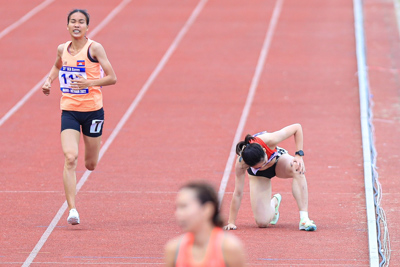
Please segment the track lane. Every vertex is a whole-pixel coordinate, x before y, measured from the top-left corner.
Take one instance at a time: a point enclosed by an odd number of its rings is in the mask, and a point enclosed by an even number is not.
[[[0,22],[0,32],[4,31],[7,28],[20,19],[29,12],[37,6],[44,2],[46,0],[35,0],[29,1],[19,0],[13,1],[1,0],[0,3],[1,7],[0,11],[0,15],[2,19]]]
[[[319,230],[314,233],[299,232],[298,227],[299,217],[297,207],[291,193],[291,182],[278,179],[272,181],[273,193],[283,193],[280,222],[269,229],[256,229],[247,193],[239,215],[238,226],[242,230],[237,232],[250,249],[250,264],[266,264],[288,266],[311,265],[322,266],[334,265],[343,266],[368,266],[368,246],[365,211],[360,124],[357,81],[354,75],[356,68],[352,3],[347,1],[312,1],[306,4],[288,0],[284,5],[266,65],[244,133],[253,133],[263,130],[273,131],[291,123],[300,122],[304,128],[307,174],[309,189],[309,202],[310,218],[316,221]],[[294,141],[290,140],[281,145],[294,154]],[[227,214],[231,196],[226,199],[224,208]],[[234,179],[233,178],[227,192],[233,192]]]

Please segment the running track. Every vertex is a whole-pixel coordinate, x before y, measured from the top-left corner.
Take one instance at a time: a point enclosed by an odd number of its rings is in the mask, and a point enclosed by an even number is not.
[[[239,216],[237,234],[245,243],[249,265],[288,266],[369,266],[363,176],[360,122],[352,2],[343,0],[310,0],[305,4],[295,0],[275,1],[258,0],[250,1],[229,0],[139,1],[132,0],[93,38],[104,45],[118,77],[118,85],[104,89],[106,120],[103,143],[106,144],[126,111],[148,82],[147,90],[104,154],[97,169],[88,178],[77,197],[78,209],[81,215],[81,225],[73,227],[67,224],[65,213],[33,260],[33,265],[109,265],[116,266],[129,264],[158,265],[163,263],[163,247],[167,240],[181,233],[173,218],[174,200],[179,186],[186,181],[204,179],[219,186],[267,32],[272,36],[242,135],[263,130],[273,131],[293,122],[301,122],[305,132],[306,162],[310,195],[310,217],[318,223],[318,231],[313,234],[297,231],[298,213],[291,192],[290,181],[274,180],[273,190],[283,195],[280,224],[268,229],[257,229],[252,216],[247,188]],[[64,202],[61,174],[63,163],[59,137],[59,94],[56,81],[48,98],[37,90],[0,128],[0,207],[2,218],[0,246],[0,265],[17,266],[24,263]],[[55,58],[57,45],[69,38],[65,27],[67,11],[78,6],[90,10],[92,32],[121,1],[79,1],[53,1],[0,40],[2,86],[0,102],[0,117],[4,116],[49,70]],[[385,62],[385,56],[390,52],[399,58],[399,53],[393,48],[399,41],[392,3],[380,6],[374,1],[367,1],[367,22],[374,26],[367,30],[368,45],[379,44],[380,53],[372,55],[377,71],[371,78],[371,88],[379,87],[387,81],[384,74],[397,76],[398,61]],[[383,154],[395,152],[394,146],[399,128],[398,91],[395,78],[377,97],[377,127],[377,149]],[[0,31],[19,19],[43,1],[2,1]],[[388,176],[388,190],[389,222],[400,217],[395,208],[399,198],[395,186],[398,181],[394,175],[393,157],[379,163],[383,174]],[[235,176],[231,173],[222,207],[226,218]],[[195,9],[199,12],[180,40],[176,38]],[[269,23],[279,3],[284,3],[272,31]],[[398,262],[399,243],[393,242],[392,263]],[[78,167],[78,180],[85,172],[81,156]],[[289,140],[284,146],[293,154],[293,143]],[[167,51],[173,52],[162,64],[158,64]],[[383,23],[378,12],[388,15]],[[392,240],[400,233],[393,229]],[[158,65],[160,70],[149,80]],[[388,103],[394,108],[385,113]],[[175,43],[175,51],[167,49]]]

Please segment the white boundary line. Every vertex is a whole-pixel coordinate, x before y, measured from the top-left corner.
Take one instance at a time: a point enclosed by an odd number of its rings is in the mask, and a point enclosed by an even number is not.
[[[20,19],[9,26],[2,31],[0,33],[0,39],[1,39],[13,30],[18,27],[22,24],[28,20],[33,16],[39,12],[54,1],[55,0],[46,0],[34,8],[22,17]]]
[[[393,0],[394,2],[395,12],[397,23],[398,29],[400,34],[400,0]]]
[[[266,35],[258,61],[246,101],[234,138],[224,172],[221,182],[218,194],[219,200],[219,205],[221,206],[223,198],[229,178],[236,156],[235,148],[237,143],[239,142],[247,120],[248,116],[254,97],[259,81],[261,75],[263,70],[270,46],[275,29],[280,15],[284,0],[277,0],[276,2]]]
[[[113,131],[110,136],[102,147],[99,154],[99,162],[130,116],[136,108],[151,85],[162,70],[191,26],[198,16],[208,0],[200,0],[191,15],[170,46],[146,82],[143,86],[134,100]],[[40,239],[22,266],[29,266],[33,261],[44,244],[58,223],[67,208],[67,202],[65,201]],[[87,170],[83,175],[77,185],[76,192],[78,193],[92,172]]]
[[[361,0],[353,0],[354,10],[355,32],[358,75],[360,102],[362,140],[363,148],[364,170],[364,176],[367,219],[368,229],[369,251],[370,266],[372,267],[379,266],[379,259],[377,241],[377,232],[375,211],[374,196],[372,173],[371,146],[370,140],[372,140],[370,135],[368,114],[369,102],[369,85],[368,74],[366,66],[365,41],[365,37],[363,19],[363,8]]]
[[[46,74],[37,84],[24,95],[22,99],[9,110],[0,120],[0,127],[15,113],[24,105],[37,90],[41,88],[46,79],[48,74]],[[93,37],[100,31],[119,13],[131,0],[123,0],[117,7],[113,9],[101,23],[92,31],[88,34],[88,37],[91,38]],[[55,0],[50,0],[53,1]]]

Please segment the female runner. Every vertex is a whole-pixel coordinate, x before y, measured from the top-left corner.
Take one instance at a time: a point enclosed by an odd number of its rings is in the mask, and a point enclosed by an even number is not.
[[[239,142],[236,147],[237,158],[235,168],[236,175],[235,188],[231,203],[228,225],[223,228],[227,230],[236,230],[236,220],[243,194],[246,169],[249,175],[251,204],[256,223],[261,228],[276,224],[279,218],[279,208],[282,196],[276,193],[271,200],[271,178],[276,176],[280,178],[292,178],[292,193],[297,203],[300,213],[300,217],[299,230],[314,231],[317,229],[316,225],[308,216],[308,194],[307,183],[305,175],[305,166],[303,160],[303,134],[301,124],[293,124],[275,132],[270,133],[264,132],[259,133],[253,136],[247,135],[244,141]],[[294,135],[296,150],[295,157],[290,156],[285,149],[277,147],[278,143]]]
[[[222,222],[218,207],[218,200],[216,192],[210,185],[202,183],[191,183],[182,187],[178,194],[176,204],[176,210],[175,214],[180,227],[187,233],[179,237],[168,242],[166,246],[166,262],[168,267],[189,267],[193,266],[200,267],[220,267],[224,266],[235,267],[239,267],[244,266],[245,257],[241,243],[236,237],[222,230]]]
[[[64,188],[69,209],[68,223],[75,225],[81,222],[75,205],[76,185],[76,172],[78,153],[78,149],[81,127],[85,146],[85,167],[89,170],[94,170],[97,165],[101,142],[101,138],[104,122],[104,116],[101,87],[103,86],[115,84],[117,79],[112,67],[101,44],[87,38],[86,34],[89,26],[89,15],[86,10],[76,9],[69,13],[67,20],[67,29],[71,36],[71,40],[58,46],[57,57],[48,77],[42,87],[43,94],[49,96],[52,83],[58,76],[62,93],[61,102],[61,142],[65,160],[63,175]]]

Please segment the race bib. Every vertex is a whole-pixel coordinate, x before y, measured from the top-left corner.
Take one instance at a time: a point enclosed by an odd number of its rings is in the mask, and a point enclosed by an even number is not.
[[[85,67],[75,67],[63,66],[60,71],[59,74],[60,87],[62,92],[64,93],[79,94],[88,94],[89,90],[88,88],[82,89],[72,89],[71,86],[71,80],[76,79],[78,78],[78,74],[85,78],[86,80],[87,76],[85,71]]]

